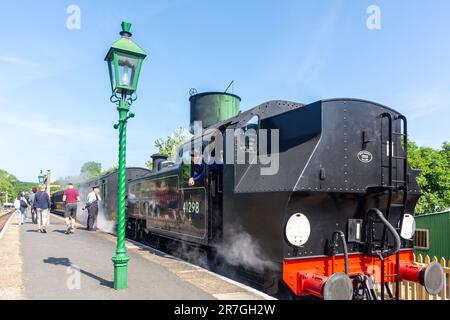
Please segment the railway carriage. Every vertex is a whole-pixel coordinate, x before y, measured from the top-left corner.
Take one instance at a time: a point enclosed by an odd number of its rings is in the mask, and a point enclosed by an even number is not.
[[[65,207],[65,203],[62,201],[63,197],[64,191],[58,191],[53,193],[52,193],[50,199],[51,197],[51,205],[50,209],[52,213],[55,213],[60,215],[64,215]]]
[[[99,212],[104,215],[105,220],[113,220],[117,221],[118,185],[118,171],[116,170],[108,174],[88,180],[84,182],[76,184],[76,187],[79,191],[81,199],[81,207],[84,207],[87,196],[92,190],[93,187],[98,186],[100,189],[100,195],[102,200],[100,203]],[[127,167],[126,172],[127,187],[129,182],[139,178],[150,174],[149,170],[145,168],[131,167]]]
[[[118,175],[117,170],[112,172],[83,182],[74,183],[76,189],[79,190],[81,202],[79,206],[79,210],[84,207],[87,196],[94,186],[98,186],[100,188],[102,201],[100,203],[100,212],[105,215],[105,220],[117,220]],[[65,205],[62,200],[64,191],[59,191],[52,194],[51,199],[51,212],[63,215],[65,210]],[[126,170],[127,178],[127,182],[150,174],[152,172],[146,168],[128,167]]]

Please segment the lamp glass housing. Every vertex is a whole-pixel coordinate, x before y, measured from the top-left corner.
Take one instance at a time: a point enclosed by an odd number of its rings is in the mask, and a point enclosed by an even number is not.
[[[142,55],[111,49],[111,51],[107,59],[112,93],[125,94],[132,95],[137,89],[138,81],[142,63],[144,59]]]

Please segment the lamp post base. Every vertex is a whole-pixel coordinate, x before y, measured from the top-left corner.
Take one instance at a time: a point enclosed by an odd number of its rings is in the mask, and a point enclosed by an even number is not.
[[[127,288],[127,273],[128,263],[130,259],[125,253],[121,253],[123,254],[118,254],[112,258],[112,260],[114,264],[114,289],[117,290],[123,290]]]

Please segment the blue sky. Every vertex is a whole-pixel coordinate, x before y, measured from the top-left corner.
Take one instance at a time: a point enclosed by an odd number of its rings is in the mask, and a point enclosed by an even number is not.
[[[195,87],[199,91],[223,91],[231,80],[235,80],[234,93],[242,96],[242,110],[248,109],[269,100],[281,99],[307,103],[326,98],[345,97],[363,98],[391,106],[409,117],[411,138],[421,145],[439,147],[444,140],[450,140],[450,4],[447,0],[383,1],[320,0],[242,1],[185,0],[99,1],[62,0],[18,1],[3,2],[0,17],[3,40],[0,46],[0,106],[1,150],[0,167],[27,181],[35,181],[40,169],[52,169],[56,178],[76,174],[85,161],[99,161],[106,170],[117,162],[117,132],[112,128],[118,113],[109,101],[110,91],[107,69],[103,59],[109,47],[118,37],[122,19],[132,22],[133,38],[150,53],[144,64],[138,92],[139,97],[132,109],[138,115],[128,123],[128,165],[143,166],[154,151],[153,140],[170,134],[176,127],[189,125],[189,89]],[[74,4],[81,8],[81,30],[70,30],[66,28],[67,7]],[[366,26],[368,5],[377,4],[381,10],[381,30],[369,30]]]

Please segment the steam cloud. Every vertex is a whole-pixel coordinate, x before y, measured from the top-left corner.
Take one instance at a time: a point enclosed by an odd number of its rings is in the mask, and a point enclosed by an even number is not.
[[[278,268],[276,264],[267,258],[261,247],[251,235],[239,228],[234,228],[231,232],[230,240],[215,246],[219,257],[223,259],[229,265],[243,268],[261,273],[265,270],[277,270]]]
[[[202,267],[207,268],[211,262],[217,267],[228,274],[234,274],[236,270],[230,270],[237,267],[260,274],[268,270],[277,271],[279,268],[277,264],[267,258],[261,247],[251,235],[240,228],[233,228],[228,241],[213,246],[217,253],[215,261],[209,261],[205,252],[197,247],[188,245],[184,242],[178,242],[171,245],[169,249],[174,255]]]
[[[112,234],[116,234],[116,221],[110,219],[110,215],[108,215],[103,207],[101,201],[99,204],[99,210],[96,223],[96,227],[100,230],[104,232]],[[82,210],[85,206],[86,200],[88,193],[92,191],[92,189],[88,187],[87,189],[86,187],[82,188],[80,187],[79,191],[80,193],[81,203],[78,207],[76,220],[83,225],[87,227],[88,210]],[[81,178],[79,180],[72,182],[75,184],[81,184],[86,181]],[[104,199],[101,200],[104,201]]]

